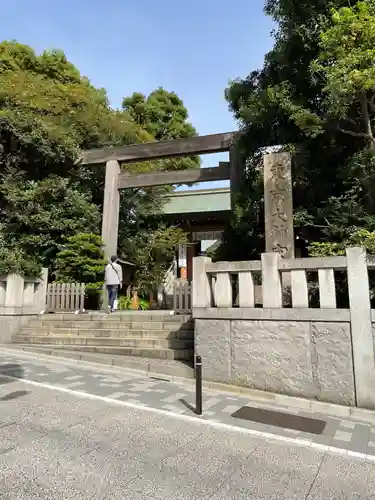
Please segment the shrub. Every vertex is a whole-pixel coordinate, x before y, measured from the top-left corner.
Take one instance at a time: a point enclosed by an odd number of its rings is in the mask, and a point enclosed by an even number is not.
[[[55,275],[57,281],[66,283],[73,282],[86,283],[86,303],[85,305],[87,309],[97,309],[100,304],[100,298],[103,285],[103,280],[104,270],[106,263],[104,256],[103,244],[100,236],[89,233],[82,233],[68,238],[66,243],[61,251],[57,254]]]
[[[13,248],[9,249],[5,247],[0,247],[0,275],[14,274],[18,274],[22,276],[38,277],[41,276],[41,270],[42,266],[40,261],[35,258],[28,257],[21,249]]]

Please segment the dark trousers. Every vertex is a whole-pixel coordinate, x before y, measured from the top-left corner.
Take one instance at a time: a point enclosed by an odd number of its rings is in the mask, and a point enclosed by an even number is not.
[[[107,285],[108,299],[108,304],[112,311],[114,306],[114,301],[116,300],[118,293],[119,286],[117,285]]]

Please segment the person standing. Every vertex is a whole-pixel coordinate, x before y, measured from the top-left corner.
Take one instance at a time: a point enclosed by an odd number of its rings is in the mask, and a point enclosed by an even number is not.
[[[118,296],[119,289],[123,288],[122,287],[123,279],[122,273],[122,269],[121,265],[117,261],[117,256],[111,256],[110,261],[107,265],[105,269],[105,284],[107,289],[108,297],[108,312],[110,313],[114,311],[114,303]]]

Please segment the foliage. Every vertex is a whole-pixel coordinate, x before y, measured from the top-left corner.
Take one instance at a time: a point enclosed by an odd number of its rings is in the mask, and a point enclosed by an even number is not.
[[[123,98],[123,108],[133,119],[139,126],[143,128],[156,140],[168,140],[192,137],[198,134],[188,119],[188,112],[184,105],[183,101],[173,92],[169,92],[162,88],[158,88],[147,96],[137,92],[133,93],[132,96]],[[157,162],[147,162],[159,170],[177,170],[195,168],[200,167],[200,159],[197,157],[184,157],[186,158],[165,160]]]
[[[132,263],[136,265],[136,285],[139,292],[140,296],[146,296],[158,286],[163,281],[165,273],[173,259],[179,244],[187,243],[186,234],[180,229],[172,227],[164,227],[160,225],[157,228],[149,232],[141,231],[132,238],[123,243],[122,251]]]
[[[69,237],[61,251],[57,254],[56,261],[56,277],[58,281],[63,282],[92,283],[103,282],[103,275],[105,266],[107,262],[104,258],[103,243],[100,236],[90,233],[81,233]]]
[[[0,245],[0,275],[17,274],[22,276],[37,277],[41,275],[41,262],[36,258],[31,258],[20,249],[16,248],[10,249],[5,246]]]
[[[375,231],[371,232],[365,229],[361,229],[351,234],[348,239],[338,243],[336,242],[314,242],[309,245],[309,255],[314,256],[326,256],[345,255],[345,249],[352,246],[363,247],[370,255],[375,255]]]
[[[236,260],[257,259],[260,253],[264,251],[264,228],[263,191],[263,179],[259,172],[259,157],[256,155],[248,161],[247,170],[247,175],[242,186],[241,192],[236,196],[235,205],[233,208],[230,222],[224,230],[223,241],[214,251],[212,257],[213,260]]]
[[[65,237],[85,231],[98,232],[103,192],[104,170],[83,167],[76,163],[81,149],[106,145],[137,142],[150,137],[124,112],[114,112],[110,107],[104,90],[93,87],[66,58],[61,51],[45,52],[38,56],[30,47],[14,42],[1,42],[0,50],[0,220],[4,233],[4,242],[8,258],[13,259],[12,255],[23,255],[32,262],[42,260],[44,265],[53,265],[53,260]]]
[[[74,166],[81,149],[111,145],[137,142],[148,136],[125,112],[114,112],[109,106],[105,89],[97,89],[69,62],[62,51],[46,51],[38,56],[30,47],[14,42],[1,42],[0,47],[0,134],[2,148],[0,162],[7,166],[16,166],[30,175],[35,180],[53,173],[78,174],[78,168]]]
[[[318,58],[311,63],[311,69],[316,78],[324,82],[323,92],[324,99],[320,106],[325,110],[327,126],[334,120],[339,131],[353,137],[366,139],[370,147],[375,147],[375,141],[371,124],[375,109],[375,70],[373,62],[375,55],[375,2],[371,0],[359,1],[356,5],[332,10],[331,17],[332,24],[329,24],[327,29],[322,32],[320,38],[320,52]]]
[[[131,310],[132,298],[129,296],[120,296],[118,300],[118,309],[121,310]],[[142,310],[147,310],[151,307],[148,301],[144,299],[140,298],[139,301],[139,309]]]
[[[46,51],[38,55],[29,47],[13,41],[0,43],[0,217],[4,232],[3,263],[8,262],[8,268],[25,269],[24,257],[34,267],[34,261],[48,266],[54,271],[54,258],[63,245],[65,238],[84,232],[98,233],[103,200],[104,168],[86,167],[79,163],[81,151],[86,149],[192,136],[197,133],[188,120],[188,113],[182,102],[175,93],[159,89],[143,100],[147,118],[136,104],[137,94],[125,100],[123,109],[115,110],[110,107],[105,90],[94,87],[65,56],[61,51]],[[157,220],[149,221],[152,214],[160,212],[163,203],[162,196],[169,188],[157,188],[146,190],[129,190],[121,197],[119,245],[124,247],[124,238],[131,247],[135,247],[131,239],[141,231],[144,240],[149,230],[157,232]],[[199,166],[198,157],[167,162],[163,160],[127,166],[128,171],[138,171],[192,168]]]
[[[0,220],[3,243],[7,248],[21,252],[30,259],[39,260],[46,266],[51,265],[56,254],[67,237],[86,230],[97,231],[99,227],[100,215],[98,208],[90,200],[89,196],[74,189],[69,183],[68,179],[54,176],[38,181],[18,180],[16,176],[6,175],[0,185]]]
[[[374,169],[375,163],[369,140],[363,134],[368,132],[358,91],[367,87],[366,95],[367,109],[372,123],[373,66],[371,56],[373,49],[374,18],[370,14],[373,8],[373,1],[364,2],[341,0],[303,0],[297,3],[293,0],[267,0],[266,11],[277,23],[274,48],[266,55],[263,68],[252,72],[246,77],[232,81],[225,93],[229,106],[240,126],[242,138],[240,146],[248,159],[247,178],[238,202],[239,207],[226,232],[222,251],[231,259],[244,258],[245,248],[249,259],[259,248],[264,249],[263,234],[263,206],[262,167],[257,161],[267,146],[292,152],[293,199],[296,233],[313,240],[341,243],[352,232],[362,228],[374,231],[375,196]],[[349,139],[348,130],[358,132]],[[336,93],[340,93],[340,100],[336,99]]]
[[[107,262],[104,257],[103,243],[100,236],[90,233],[81,233],[67,238],[65,245],[57,255],[55,269],[55,274],[57,281],[62,282],[69,283],[73,282],[86,284],[86,300],[85,309],[97,309],[99,306],[100,298],[103,287],[103,281],[104,269]]]

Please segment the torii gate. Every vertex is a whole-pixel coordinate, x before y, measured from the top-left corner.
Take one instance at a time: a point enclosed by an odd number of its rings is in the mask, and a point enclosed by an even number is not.
[[[102,227],[102,237],[105,247],[105,254],[107,258],[117,253],[119,219],[120,189],[133,188],[230,180],[233,207],[233,195],[238,192],[244,179],[245,161],[239,152],[237,145],[238,132],[225,133],[117,147],[87,150],[83,152],[81,164],[86,165],[106,164]],[[293,213],[290,154],[286,153],[272,153],[264,156],[265,218],[266,251],[279,253],[288,258],[294,257]],[[217,167],[132,175],[120,170],[120,164],[132,163],[167,158],[202,155],[229,151],[229,162],[220,162]]]

